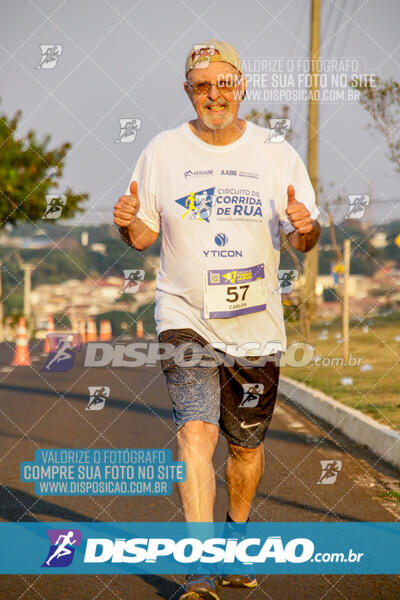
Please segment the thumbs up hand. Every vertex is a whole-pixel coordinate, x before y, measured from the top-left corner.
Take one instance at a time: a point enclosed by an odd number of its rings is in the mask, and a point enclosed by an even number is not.
[[[132,223],[140,207],[140,202],[137,193],[137,181],[132,181],[130,185],[130,195],[121,196],[114,208],[114,223],[119,227],[129,227]]]
[[[286,212],[291,223],[299,233],[304,234],[311,232],[313,229],[313,222],[310,211],[300,202],[295,199],[295,190],[293,185],[289,185],[287,190],[288,200],[287,208]]]

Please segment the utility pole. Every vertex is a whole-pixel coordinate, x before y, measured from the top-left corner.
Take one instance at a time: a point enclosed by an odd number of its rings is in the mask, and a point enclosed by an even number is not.
[[[20,266],[24,273],[24,302],[23,309],[24,315],[28,322],[31,316],[31,274],[35,267],[35,265],[27,263],[22,263]]]
[[[351,243],[349,239],[344,240],[344,275],[343,298],[342,328],[343,346],[344,358],[346,363],[348,363],[349,355],[349,286],[350,264],[350,247]]]
[[[320,0],[311,0],[312,5],[311,14],[310,68],[311,82],[309,105],[308,108],[308,147],[307,164],[309,176],[315,192],[316,202],[318,202],[318,138],[319,116],[319,104],[316,98],[316,93],[319,89],[319,72],[318,68],[320,37],[320,20],[321,6]],[[304,269],[305,281],[304,294],[307,304],[308,312],[308,319],[312,318],[315,313],[316,307],[316,295],[315,291],[318,272],[318,243],[313,249],[306,254],[304,262]]]

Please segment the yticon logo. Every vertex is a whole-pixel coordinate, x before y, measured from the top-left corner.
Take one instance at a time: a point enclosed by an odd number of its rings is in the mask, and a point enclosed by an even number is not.
[[[257,538],[236,539],[216,538],[210,538],[204,541],[194,538],[183,538],[178,541],[168,538],[118,538],[114,540],[101,538],[91,538],[87,540],[84,563],[104,563],[110,561],[114,563],[155,563],[160,557],[172,557],[177,562],[186,564],[199,561],[203,563],[224,563],[231,564],[237,561],[248,564],[263,563],[269,558],[278,563],[303,563],[310,560],[314,552],[314,544],[309,538],[294,538],[284,544],[280,536],[271,536],[265,539]]]
[[[211,257],[225,258],[238,257],[243,257],[243,250],[228,249],[230,250],[209,249],[207,250],[203,250],[203,253],[206,258]],[[215,235],[214,240],[215,244],[220,247],[225,247],[228,243],[228,237],[225,233],[221,232]]]
[[[228,242],[228,238],[226,234],[224,233],[217,233],[214,239],[216,245],[221,246],[226,246],[226,245]]]
[[[69,566],[72,562],[75,552],[75,548],[80,546],[82,538],[82,534],[80,530],[74,529],[50,529],[52,530],[47,530],[50,546],[47,557],[41,567],[54,567],[56,568]]]

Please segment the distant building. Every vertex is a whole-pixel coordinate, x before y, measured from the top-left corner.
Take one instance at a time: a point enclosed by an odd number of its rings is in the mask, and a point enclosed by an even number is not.
[[[121,292],[125,280],[121,277],[109,277],[102,279],[89,279],[83,280],[71,279],[64,282],[53,284],[40,284],[31,291],[31,302],[33,315],[37,324],[46,320],[49,314],[62,313],[67,315],[71,318],[86,318],[90,315],[95,315],[114,310],[121,310],[131,312],[134,304],[134,309],[153,300],[155,289],[155,281],[142,281],[139,292],[134,295],[130,294],[125,298]]]
[[[388,245],[387,234],[386,232],[377,232],[370,238],[369,242],[370,240],[371,245],[378,249],[383,248],[384,248]]]
[[[106,251],[106,245],[103,243],[93,243],[90,245],[90,249],[95,252],[105,255]]]

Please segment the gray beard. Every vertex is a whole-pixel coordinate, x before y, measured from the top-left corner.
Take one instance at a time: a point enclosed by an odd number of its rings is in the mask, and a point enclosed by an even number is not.
[[[233,116],[230,112],[226,117],[223,122],[218,125],[216,125],[213,121],[211,116],[203,114],[202,119],[202,120],[209,130],[221,130],[225,128],[231,124],[233,120]]]

